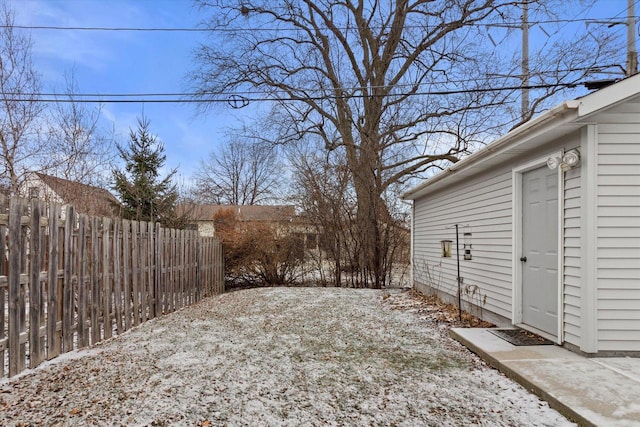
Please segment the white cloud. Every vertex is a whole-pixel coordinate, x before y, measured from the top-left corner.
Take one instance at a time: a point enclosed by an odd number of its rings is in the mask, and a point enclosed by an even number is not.
[[[104,72],[112,61],[117,59],[117,45],[131,37],[128,33],[101,32],[74,30],[49,30],[40,29],[30,31],[34,42],[33,51],[36,61],[44,64],[61,74],[62,70],[56,70],[56,65],[61,65],[66,69],[76,64]],[[123,23],[123,17],[131,17],[139,14],[134,6],[128,3],[118,4],[118,8],[111,6],[114,2],[55,2],[39,0],[26,0],[12,4],[16,13],[16,25],[43,26],[84,27],[103,25],[111,25],[115,22]]]

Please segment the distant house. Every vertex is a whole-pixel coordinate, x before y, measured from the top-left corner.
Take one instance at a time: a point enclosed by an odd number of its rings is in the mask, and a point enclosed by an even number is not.
[[[213,236],[215,231],[214,220],[215,215],[220,211],[231,210],[237,215],[239,221],[246,222],[257,222],[284,225],[291,224],[294,220],[296,216],[294,206],[286,205],[267,205],[263,206],[255,205],[223,205],[201,204],[183,204],[178,206],[177,211],[180,216],[186,216],[190,228],[197,229],[200,235],[205,236]]]
[[[407,192],[403,197],[413,201],[412,230],[412,258],[414,287],[425,292],[436,292],[455,300],[460,292],[464,307],[495,323],[517,326],[544,336],[557,343],[584,353],[602,356],[618,354],[640,355],[640,75],[636,75],[576,100],[567,101],[517,128]],[[459,239],[460,261],[456,258],[456,239]]]
[[[63,205],[73,205],[78,213],[94,216],[113,216],[119,203],[117,199],[110,192],[105,189],[48,175],[41,173],[31,173],[23,184],[20,193],[22,197],[37,197],[49,203],[59,203]]]

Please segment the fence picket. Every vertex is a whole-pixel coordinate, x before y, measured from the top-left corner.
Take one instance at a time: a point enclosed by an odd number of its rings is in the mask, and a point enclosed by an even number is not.
[[[141,309],[140,292],[139,281],[140,277],[139,266],[139,262],[134,262],[132,266],[132,279],[134,324],[135,326],[139,325],[141,320]],[[132,245],[132,260],[139,260],[139,223],[135,221],[132,224],[132,231],[131,235]]]
[[[156,311],[157,315],[161,315],[165,313],[164,303],[165,299],[165,293],[162,284],[162,230],[159,223],[156,223],[155,230],[155,282],[154,280],[156,291]]]
[[[123,317],[122,315],[123,311],[122,307],[123,303],[122,294],[121,267],[121,222],[119,219],[115,219],[113,223],[113,294],[114,312],[117,334],[121,334],[123,331],[122,325]]]
[[[58,277],[58,269],[60,261],[59,254],[60,243],[59,240],[59,221],[61,209],[58,204],[49,207],[49,231],[50,235],[49,240],[48,281],[47,304],[47,359],[49,360],[58,356],[61,351],[61,336],[58,330],[58,320],[61,313],[60,306],[60,285]]]
[[[5,376],[5,350],[8,346],[6,342],[7,338],[5,332],[5,327],[8,323],[8,319],[5,318],[5,311],[3,308],[0,312],[0,362],[0,376]],[[0,276],[6,276],[7,274],[8,266],[6,261],[7,257],[6,244],[0,244]],[[7,298],[8,286],[0,285],[0,307],[4,308],[8,302]],[[2,242],[6,242],[7,230],[6,224],[2,223],[0,226],[0,238]],[[2,208],[2,212],[4,212],[6,207],[6,201],[4,196],[0,196],[0,205]]]
[[[178,240],[178,263],[179,285],[180,307],[184,307],[186,298],[185,281],[184,275],[185,271],[184,235],[182,230],[177,230]]]
[[[100,322],[101,309],[102,305],[101,297],[100,274],[100,254],[101,242],[98,231],[99,227],[99,218],[93,217],[91,224],[91,344],[94,345],[101,341]]]
[[[64,260],[63,281],[62,285],[63,289],[63,311],[62,336],[63,350],[66,352],[73,350],[73,343],[74,335],[73,324],[75,312],[74,307],[73,263],[75,255],[75,250],[73,242],[73,234],[75,222],[75,211],[73,206],[67,206],[64,227]]]
[[[9,376],[15,375],[23,370],[25,362],[24,353],[24,345],[20,343],[20,336],[23,331],[24,321],[21,317],[21,312],[20,308],[24,306],[24,297],[21,291],[20,277],[21,271],[21,218],[23,205],[21,200],[12,199],[10,203],[9,214],[9,224],[8,247],[9,251],[8,294],[9,303],[8,332],[9,358]]]
[[[154,276],[155,270],[154,250],[155,246],[154,241],[154,229],[153,224],[147,222],[148,238],[147,255],[148,277],[149,301],[149,308],[150,318],[155,318],[156,316],[157,296]]]
[[[123,260],[123,272],[124,300],[124,329],[126,330],[130,329],[132,324],[131,313],[131,250],[130,241],[131,225],[129,220],[123,220],[122,233],[122,238],[123,246],[122,250]]]
[[[78,348],[83,348],[89,346],[89,336],[87,327],[88,307],[88,294],[87,267],[88,263],[87,254],[87,219],[86,215],[79,215],[78,232],[78,258],[77,262],[78,268],[78,277],[77,281],[78,297],[77,329],[78,343]]]
[[[40,227],[41,209],[41,202],[36,199],[31,199],[30,241],[31,245],[29,255],[29,326],[30,368],[38,366],[43,361],[43,348],[41,347],[40,330],[42,322],[41,314],[42,302],[42,288],[40,278],[41,231]]]
[[[189,265],[190,269],[189,281],[190,293],[191,298],[190,305],[200,300],[197,294],[197,288],[196,265],[197,261],[196,254],[196,247],[195,245],[196,241],[194,231],[188,231],[187,233],[189,237],[190,257]]]
[[[105,340],[112,337],[112,317],[111,313],[112,307],[112,291],[110,269],[111,265],[111,237],[110,239],[111,221],[109,218],[103,218],[102,223],[102,234],[103,238],[102,243],[103,250],[102,257],[102,265],[103,317],[103,335]]]
[[[172,229],[169,232],[169,241],[168,252],[169,258],[168,262],[169,282],[171,289],[171,311],[175,311],[177,307],[177,300],[176,296],[177,294],[176,283],[175,266],[176,262],[175,241],[175,234],[176,230]]]
[[[147,276],[147,268],[146,263],[147,257],[146,253],[147,241],[147,222],[139,222],[140,229],[139,233],[140,241],[139,265],[140,271],[140,289],[141,321],[144,322],[148,320],[148,315]]]

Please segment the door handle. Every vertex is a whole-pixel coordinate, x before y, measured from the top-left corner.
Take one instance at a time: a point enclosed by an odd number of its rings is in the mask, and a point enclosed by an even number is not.
[[[527,257],[526,256],[522,256],[521,258],[520,256],[520,260],[521,262],[525,262],[527,261]]]

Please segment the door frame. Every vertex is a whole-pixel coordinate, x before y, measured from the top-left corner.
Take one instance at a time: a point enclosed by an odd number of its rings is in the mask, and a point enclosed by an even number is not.
[[[557,251],[558,275],[557,279],[558,299],[557,311],[558,315],[557,334],[554,336],[522,323],[523,315],[522,288],[522,264],[520,260],[522,249],[523,230],[522,217],[523,213],[522,200],[522,178],[524,173],[545,166],[549,157],[562,157],[564,151],[556,151],[530,161],[516,167],[512,168],[512,223],[513,227],[512,240],[512,324],[545,337],[559,344],[563,343],[564,305],[563,279],[564,275],[563,251],[564,231],[563,217],[564,203],[564,173],[561,167],[557,167],[558,209]]]

